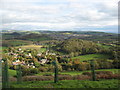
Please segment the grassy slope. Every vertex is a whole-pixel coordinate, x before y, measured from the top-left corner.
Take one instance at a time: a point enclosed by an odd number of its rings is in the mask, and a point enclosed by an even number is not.
[[[108,80],[94,81],[88,81],[74,80],[63,80],[61,81],[57,82],[59,83],[53,83],[53,81],[36,81],[24,82],[21,84],[12,83],[11,87],[14,88],[117,88],[118,86],[118,80]]]
[[[72,57],[72,59],[74,59],[79,58],[80,60],[81,61],[94,59],[100,58],[103,59],[107,59],[111,57],[109,55],[99,54],[90,54],[88,55],[83,55],[75,57]]]
[[[16,70],[13,70],[9,69],[8,72],[9,72],[9,76],[15,76],[16,74]]]

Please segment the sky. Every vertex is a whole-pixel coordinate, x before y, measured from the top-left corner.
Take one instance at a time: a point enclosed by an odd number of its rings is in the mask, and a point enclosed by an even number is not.
[[[69,31],[93,31],[114,32],[117,32],[117,28],[118,22],[117,17],[118,19],[118,1],[120,0],[1,0],[0,7],[0,12],[1,24],[0,29],[5,30],[47,30],[62,31],[60,30]]]

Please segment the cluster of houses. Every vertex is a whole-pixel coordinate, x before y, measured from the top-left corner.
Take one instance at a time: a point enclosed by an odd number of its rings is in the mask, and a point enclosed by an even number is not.
[[[12,65],[20,65],[18,64],[22,65],[26,65],[26,66],[35,68],[34,63],[33,62],[27,63],[23,60],[19,60],[18,56],[19,58],[20,56],[20,54],[24,54],[26,56],[24,57],[29,57],[29,59],[31,59],[35,56],[32,56],[33,55],[29,52],[30,53],[25,53],[24,50],[21,49],[21,48],[17,48],[19,49],[15,49],[13,52],[12,50],[9,52],[5,54],[10,55],[12,55],[15,59],[16,60],[12,61]],[[57,55],[54,53],[49,53],[49,50],[47,50],[44,54],[45,57],[43,58],[39,58],[41,59],[37,61],[41,64],[44,64],[48,62],[49,62],[49,61],[46,56],[47,55]],[[36,56],[38,57],[42,57],[42,54],[44,53],[38,53]],[[18,52],[19,52],[19,53],[18,54]],[[23,59],[24,59],[24,58],[23,57]]]

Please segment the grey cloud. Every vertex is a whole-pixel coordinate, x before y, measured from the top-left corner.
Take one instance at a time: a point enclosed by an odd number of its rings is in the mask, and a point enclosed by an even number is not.
[[[27,28],[28,26],[28,29],[33,28],[31,29],[40,28],[51,28],[53,29],[59,27],[61,24],[62,23],[67,23],[65,24],[72,22],[76,24],[74,25],[65,26],[62,28],[72,28],[86,26],[86,27],[90,25],[92,26],[96,25],[97,26],[98,24],[98,27],[104,25],[110,25],[108,24],[118,19],[116,17],[117,13],[115,13],[117,9],[116,8],[118,7],[108,7],[103,3],[105,2],[95,2],[94,4],[94,0],[91,0],[91,3],[81,3],[82,1],[78,3],[77,4],[79,6],[74,6],[75,4],[69,5],[71,4],[66,4],[65,2],[60,4],[52,4],[52,5],[48,3],[47,5],[38,4],[35,3],[40,1],[39,0],[35,0],[34,3],[32,3],[33,1],[30,0],[30,2],[27,0],[29,2],[24,2],[26,1],[22,0],[21,4],[20,2],[16,2],[16,0],[12,0],[12,2],[10,2],[4,3],[4,8],[2,11],[3,15],[3,25],[5,28],[4,24],[7,24],[7,29],[11,28],[18,29]],[[55,24],[54,28],[53,27],[53,26],[46,27],[42,26],[30,25],[24,25],[24,23],[42,23]],[[14,25],[10,25],[13,23],[18,23]],[[23,25],[19,25],[19,23],[23,23]],[[57,2],[53,0],[51,0],[54,2]],[[74,1],[75,3],[79,0],[76,0],[76,2]],[[85,4],[83,5],[81,7],[81,4]],[[59,2],[63,2],[63,0],[62,1]],[[70,1],[73,2],[73,0]],[[41,0],[40,3],[42,2]],[[5,0],[7,1],[9,0]],[[21,0],[17,0],[19,1]],[[45,2],[43,3],[45,4]]]

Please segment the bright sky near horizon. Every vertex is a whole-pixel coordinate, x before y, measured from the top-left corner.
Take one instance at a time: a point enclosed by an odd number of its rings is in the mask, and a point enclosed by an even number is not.
[[[113,32],[117,32],[118,18],[118,1],[120,0],[1,0],[1,3],[0,14],[2,17],[2,27],[0,27],[3,30],[57,30],[55,31],[62,30],[73,30],[92,31],[98,31]]]

